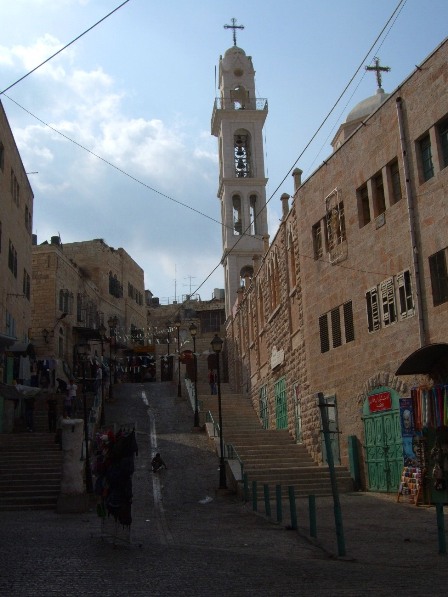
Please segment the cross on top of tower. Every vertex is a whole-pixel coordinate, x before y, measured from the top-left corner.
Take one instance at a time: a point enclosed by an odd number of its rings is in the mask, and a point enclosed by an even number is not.
[[[233,29],[233,41],[235,47],[236,45],[236,29],[241,29],[241,30],[245,28],[244,25],[236,25],[236,20],[237,19],[233,18],[230,20],[232,21],[232,25],[224,25],[224,28],[227,29]]]
[[[390,67],[382,66],[379,65],[380,61],[378,57],[374,57],[374,62],[375,66],[366,66],[365,69],[367,71],[376,71],[376,77],[379,90],[380,88],[381,90],[382,84],[381,72],[388,72],[391,70]]]

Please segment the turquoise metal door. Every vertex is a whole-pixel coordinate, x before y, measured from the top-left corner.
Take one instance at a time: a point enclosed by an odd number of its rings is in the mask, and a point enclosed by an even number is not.
[[[276,429],[285,429],[288,427],[287,404],[286,387],[285,378],[282,378],[276,382],[274,387],[275,395],[276,421]]]
[[[368,486],[370,490],[381,492],[396,492],[399,486],[403,465],[403,450],[399,410],[393,406],[395,401],[392,401],[390,409],[380,412],[370,413],[364,417],[365,443],[365,454]],[[398,395],[395,400],[398,404]],[[389,390],[392,396],[393,390]]]

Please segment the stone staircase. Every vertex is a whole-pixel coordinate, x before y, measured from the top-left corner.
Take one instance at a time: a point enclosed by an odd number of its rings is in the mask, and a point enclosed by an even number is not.
[[[54,434],[36,432],[34,433],[24,433],[4,434],[0,435],[0,510],[10,510],[55,509],[60,490],[61,476],[62,454],[58,445],[54,443]]]
[[[34,432],[27,432],[23,420],[18,418],[15,423],[14,433],[0,434],[0,510],[32,510],[55,509],[60,490],[61,477],[62,455],[59,445],[55,443],[55,433],[48,433],[48,424],[45,397],[39,396],[36,400],[36,404],[34,416]]]
[[[283,497],[287,497],[289,485],[294,487],[295,497],[305,497],[309,495],[331,495],[331,485],[328,466],[319,466],[314,462],[304,446],[296,443],[288,430],[264,430],[249,398],[245,395],[230,393],[227,384],[223,384],[221,392],[223,435],[225,445],[231,444],[243,465],[243,469],[248,478],[249,490],[252,491],[252,482],[256,480],[258,498],[263,499],[264,484],[269,485],[271,496],[275,495],[275,485],[281,485]],[[198,392],[203,418],[206,411],[210,411],[214,421],[218,423],[218,396],[206,396]],[[348,492],[353,490],[353,483],[348,470],[341,466],[335,466],[339,492]],[[240,481],[238,491],[242,490]],[[234,474],[238,482],[238,473]]]

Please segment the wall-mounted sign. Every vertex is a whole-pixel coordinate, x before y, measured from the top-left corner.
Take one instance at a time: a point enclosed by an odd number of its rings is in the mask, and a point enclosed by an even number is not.
[[[271,369],[275,369],[277,366],[281,365],[284,361],[284,353],[283,349],[279,350],[277,350],[276,346],[274,346],[271,355]]]
[[[391,392],[384,392],[368,396],[370,412],[377,412],[386,410],[390,410],[392,405],[391,396]]]

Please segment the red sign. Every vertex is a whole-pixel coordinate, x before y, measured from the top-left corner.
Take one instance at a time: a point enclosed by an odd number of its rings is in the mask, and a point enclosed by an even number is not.
[[[372,395],[368,397],[369,402],[370,412],[375,412],[387,410],[391,410],[391,396],[390,392],[383,392],[378,394]]]

